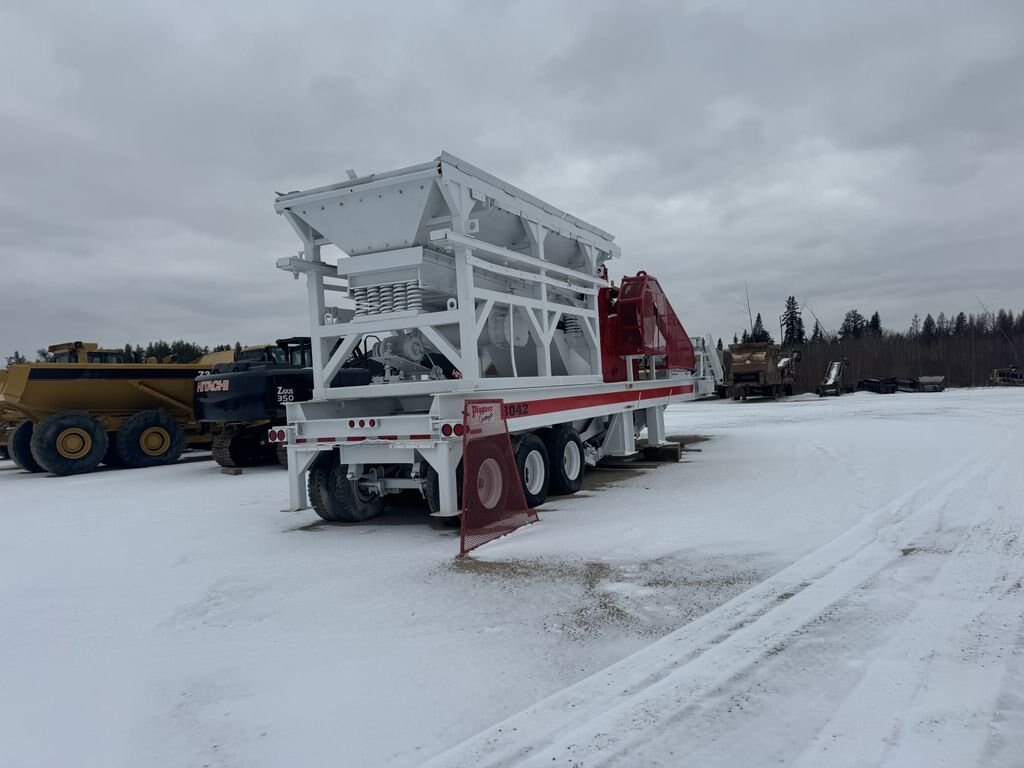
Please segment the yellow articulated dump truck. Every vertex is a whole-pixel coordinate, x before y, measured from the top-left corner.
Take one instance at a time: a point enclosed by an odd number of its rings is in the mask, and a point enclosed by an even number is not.
[[[15,427],[19,417],[17,413],[0,408],[0,459],[9,459],[10,455],[7,446],[9,436]],[[0,394],[1,396],[6,383],[7,373],[7,369],[0,369]]]
[[[185,447],[210,447],[214,436],[193,417],[193,380],[232,353],[215,353],[188,364],[164,363],[124,363],[121,351],[101,349],[97,344],[77,342],[49,346],[52,362],[10,365],[0,383],[0,419],[6,426],[0,437],[14,463],[28,471],[66,475],[90,472],[102,463],[112,466],[137,467],[156,466],[176,462]]]

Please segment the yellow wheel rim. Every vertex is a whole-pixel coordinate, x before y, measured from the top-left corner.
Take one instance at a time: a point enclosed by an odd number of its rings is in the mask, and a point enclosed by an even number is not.
[[[151,427],[142,432],[139,439],[139,445],[141,450],[147,455],[153,457],[159,457],[166,453],[171,443],[171,438],[169,432],[165,429],[161,427]]]
[[[64,459],[75,460],[80,459],[89,454],[93,446],[92,438],[86,430],[76,427],[63,430],[57,437],[56,446],[58,452]]]

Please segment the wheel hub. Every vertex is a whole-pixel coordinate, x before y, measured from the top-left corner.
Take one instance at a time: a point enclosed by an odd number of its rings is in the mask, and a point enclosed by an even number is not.
[[[568,441],[565,446],[563,452],[563,469],[567,478],[574,480],[578,477],[581,467],[582,462],[578,445],[572,441]]]
[[[477,485],[478,497],[482,505],[489,510],[494,508],[498,503],[501,497],[503,486],[503,480],[500,466],[496,460],[488,457],[480,466],[477,476]]]
[[[56,447],[59,454],[65,459],[74,460],[80,459],[88,455],[92,448],[92,438],[86,430],[76,427],[72,427],[62,431],[56,440]]]
[[[162,455],[167,451],[171,441],[169,433],[161,427],[151,427],[142,432],[139,438],[139,446],[143,453],[152,457],[158,457]]]
[[[528,454],[524,463],[524,476],[525,486],[529,494],[534,495],[538,494],[543,487],[545,476],[544,458],[539,451],[534,450]]]

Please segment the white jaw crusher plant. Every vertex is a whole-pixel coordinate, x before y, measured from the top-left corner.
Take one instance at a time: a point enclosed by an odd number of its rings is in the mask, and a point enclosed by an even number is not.
[[[646,426],[651,447],[665,443],[663,411],[667,404],[714,394],[723,376],[717,354],[708,340],[690,341],[655,279],[642,272],[616,287],[607,280],[607,263],[620,255],[612,236],[446,153],[428,163],[347,180],[338,184],[280,195],[274,205],[303,242],[300,255],[277,260],[277,267],[307,278],[314,383],[312,400],[287,404],[287,427],[271,429],[271,440],[287,443],[290,504],[294,510],[312,506],[324,520],[361,521],[380,513],[389,495],[411,489],[420,490],[434,516],[457,521],[461,504],[464,403],[468,400],[501,399],[527,501],[533,507],[550,494],[578,491],[585,467],[605,457],[633,455],[637,435]],[[488,478],[465,478],[467,482],[486,483]]]

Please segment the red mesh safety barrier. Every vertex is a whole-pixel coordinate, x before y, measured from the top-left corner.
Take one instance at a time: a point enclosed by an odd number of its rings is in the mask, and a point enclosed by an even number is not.
[[[599,308],[602,321],[602,358],[605,381],[620,381],[626,378],[624,356],[653,355],[665,357],[665,368],[672,370],[693,370],[695,366],[695,353],[689,337],[674,311],[656,278],[642,271],[632,277],[624,277],[616,297],[611,290],[599,298]]]
[[[536,513],[528,508],[517,468],[501,400],[466,400],[464,413],[462,522],[461,527],[461,556],[488,542],[538,520]]]

